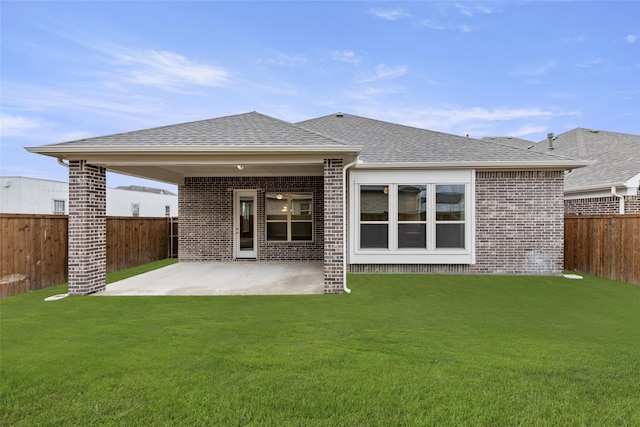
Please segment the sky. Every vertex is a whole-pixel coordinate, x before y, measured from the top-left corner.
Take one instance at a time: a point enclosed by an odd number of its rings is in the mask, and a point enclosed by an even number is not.
[[[67,181],[67,170],[53,158],[29,153],[23,148],[255,111],[290,122],[295,122],[340,112],[470,137],[511,136],[541,142],[550,131],[559,134],[579,127],[640,135],[640,1],[387,2],[338,2],[90,1],[0,1],[0,125],[0,176],[22,176]],[[107,186],[146,185],[174,190],[172,185],[108,173]]]

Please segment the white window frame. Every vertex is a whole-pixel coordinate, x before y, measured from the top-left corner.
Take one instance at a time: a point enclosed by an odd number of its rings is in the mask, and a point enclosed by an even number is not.
[[[269,191],[265,193],[265,241],[272,243],[291,243],[304,242],[306,243],[314,241],[315,220],[314,203],[313,193],[304,191],[298,192],[277,192]],[[279,200],[286,199],[287,215],[286,220],[269,220],[267,210],[268,196],[269,194],[282,195],[282,199],[277,199]],[[311,216],[311,220],[296,220],[292,218],[292,195],[300,195],[309,196],[309,204],[308,211]],[[292,240],[292,223],[311,223],[311,240]],[[283,223],[286,222],[287,228],[287,240],[269,240],[267,231],[269,223]]]
[[[349,191],[350,195],[349,242],[349,263],[354,264],[475,264],[475,170],[356,170],[350,170]],[[436,185],[465,185],[465,247],[461,249],[455,248],[436,248],[435,227],[441,221],[436,221],[435,202]],[[426,248],[398,248],[398,208],[397,191],[399,185],[427,185],[427,241]],[[380,185],[389,187],[389,207],[388,248],[360,248],[360,185]]]

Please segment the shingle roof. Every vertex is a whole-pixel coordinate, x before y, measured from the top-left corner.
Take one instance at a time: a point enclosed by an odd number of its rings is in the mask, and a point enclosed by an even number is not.
[[[535,147],[536,142],[528,140],[515,137],[501,137],[483,137],[482,140],[497,143],[503,145],[507,145],[521,148],[530,149]]]
[[[75,145],[92,146],[225,146],[245,145],[266,146],[335,146],[344,144],[293,125],[287,122],[255,112],[241,114],[186,123],[97,137],[49,145],[58,147]]]
[[[351,115],[339,113],[297,123],[298,126],[342,142],[364,146],[359,157],[365,163],[454,163],[495,162],[514,163],[533,162],[566,163],[569,159],[556,155],[550,155],[510,146],[503,145],[487,141],[453,135]]]
[[[604,131],[598,131],[581,128],[577,128],[557,136],[553,141],[553,153],[597,162],[594,164],[574,171],[565,177],[565,190],[570,191],[579,189],[600,187],[605,188],[615,185],[620,185],[640,173],[640,135],[627,134]],[[542,152],[549,152],[547,139],[537,144],[533,149]]]

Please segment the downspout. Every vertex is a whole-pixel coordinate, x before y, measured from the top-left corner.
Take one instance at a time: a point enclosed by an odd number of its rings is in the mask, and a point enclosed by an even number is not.
[[[352,162],[348,164],[343,167],[343,289],[347,294],[351,293],[351,291],[347,286],[347,223],[348,219],[347,210],[347,193],[348,185],[346,175],[347,177],[347,170],[358,162],[358,156],[356,156],[356,159]]]
[[[625,214],[624,196],[621,195],[617,193],[616,188],[617,187],[613,186],[611,188],[611,194],[614,196],[619,198],[619,212],[621,215]]]
[[[69,165],[66,163],[64,163],[63,159],[57,158],[57,162],[62,166],[63,166],[67,168],[69,168]]]

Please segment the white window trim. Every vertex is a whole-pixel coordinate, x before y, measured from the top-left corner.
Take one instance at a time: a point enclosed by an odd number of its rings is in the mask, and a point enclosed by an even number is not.
[[[350,215],[349,222],[349,263],[354,264],[475,264],[475,170],[425,170],[358,170],[350,171],[349,190]],[[427,249],[397,248],[397,185],[424,184],[428,186],[429,199],[435,200],[435,185],[444,184],[465,185],[465,249],[435,249],[435,233],[427,231]],[[389,249],[360,249],[360,194],[359,185],[381,185],[389,187]],[[435,209],[428,209],[427,214],[427,230],[436,229]]]
[[[315,238],[315,219],[314,198],[312,192],[277,192],[269,191],[265,193],[265,241],[271,244],[300,243],[305,243],[314,242]],[[271,220],[267,219],[267,194],[277,194],[280,193],[287,199],[287,220]],[[310,195],[309,201],[310,207],[311,220],[294,220],[292,217],[292,198],[289,197],[290,194]],[[287,229],[287,240],[268,240],[267,228],[269,223],[281,223],[286,221]],[[311,223],[311,240],[292,240],[292,223]]]

